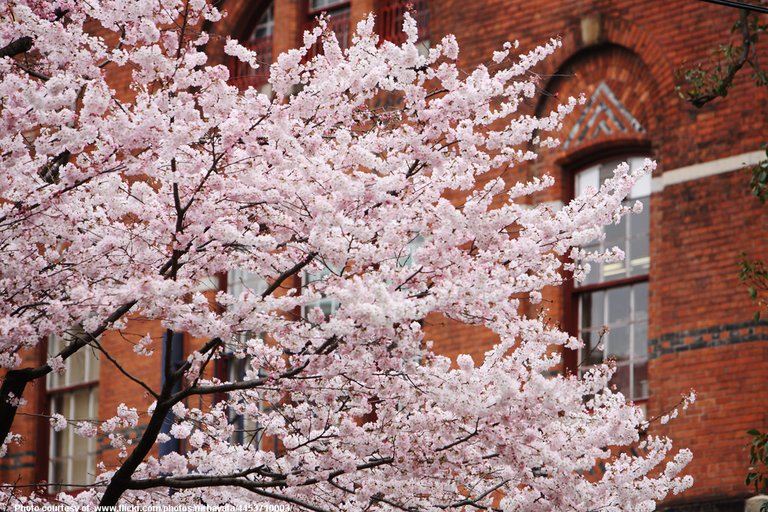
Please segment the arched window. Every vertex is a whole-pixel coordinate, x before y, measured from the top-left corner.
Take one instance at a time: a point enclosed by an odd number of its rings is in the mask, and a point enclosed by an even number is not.
[[[230,65],[231,75],[233,84],[243,88],[250,86],[260,88],[267,84],[269,77],[269,68],[272,61],[273,36],[274,28],[274,2],[269,2],[261,12],[255,24],[241,43],[245,46],[258,54],[259,68],[255,69],[235,58],[231,58]]]
[[[580,369],[609,360],[616,361],[616,370],[612,382],[629,400],[642,400],[648,397],[647,361],[648,357],[648,282],[650,263],[649,239],[651,178],[646,175],[636,183],[626,201],[633,204],[636,200],[643,203],[643,213],[624,216],[620,223],[605,227],[605,239],[585,249],[604,249],[619,247],[625,254],[625,260],[612,263],[593,264],[592,269],[585,282],[578,284],[574,291],[578,322],[578,333],[585,343],[579,354]],[[627,161],[633,170],[642,166],[644,157],[627,157],[602,162],[583,169],[575,174],[575,191],[578,196],[590,187],[597,188],[613,171],[620,162]]]

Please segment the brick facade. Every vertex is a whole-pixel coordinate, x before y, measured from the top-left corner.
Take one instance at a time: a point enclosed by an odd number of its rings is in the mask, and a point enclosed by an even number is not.
[[[754,309],[738,279],[738,263],[742,251],[753,257],[768,255],[768,209],[749,196],[747,171],[715,172],[665,185],[666,172],[759,150],[768,132],[768,93],[753,86],[746,75],[738,77],[726,100],[714,101],[699,111],[681,100],[675,90],[675,69],[707,59],[710,50],[727,39],[738,12],[696,1],[581,0],[525,2],[505,0],[429,0],[429,22],[432,42],[449,32],[457,36],[461,49],[460,64],[468,69],[484,61],[507,40],[520,40],[520,49],[529,49],[553,36],[560,36],[564,47],[539,69],[541,93],[527,108],[529,113],[545,112],[566,96],[582,94],[595,102],[576,109],[561,133],[569,142],[518,173],[522,178],[549,173],[556,177],[557,184],[534,200],[556,204],[572,197],[574,172],[584,165],[614,155],[646,155],[658,161],[651,198],[649,330],[649,398],[646,405],[649,416],[660,415],[679,400],[679,395],[694,387],[700,400],[677,420],[654,431],[671,435],[679,445],[693,448],[695,458],[689,470],[697,482],[691,490],[668,501],[669,511],[739,511],[751,490],[743,484],[748,466],[746,429],[768,429],[768,415],[762,398],[768,394],[768,324],[752,322]],[[0,465],[1,480],[34,482],[47,477],[39,460],[46,447],[33,441],[48,434],[32,417],[20,417],[16,428],[28,441]],[[445,354],[471,353],[478,361],[494,336],[435,316],[427,320],[431,335]],[[99,387],[99,417],[108,417],[122,401],[137,406],[152,403],[141,388],[103,364]],[[307,17],[306,0],[275,0],[273,56],[296,45]],[[220,34],[242,36],[263,7],[254,0],[224,0],[228,17],[214,29]],[[133,358],[115,332],[103,336],[112,353],[155,386],[160,382],[159,352],[152,358]],[[550,318],[573,330],[573,296],[569,287],[548,292]],[[590,111],[601,100],[613,111],[604,121],[610,130],[588,130]],[[38,386],[27,389],[28,411],[44,411],[45,391]],[[349,13],[353,23],[376,6],[376,0],[351,0]],[[220,50],[221,41],[214,38],[209,45],[212,62],[225,62]],[[136,331],[162,336],[160,325],[137,325]],[[103,454],[108,464],[117,461],[115,451],[106,449]],[[115,84],[125,83],[125,77],[114,76]]]

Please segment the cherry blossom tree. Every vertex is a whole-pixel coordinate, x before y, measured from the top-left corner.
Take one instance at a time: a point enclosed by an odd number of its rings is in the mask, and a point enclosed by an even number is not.
[[[378,41],[371,16],[359,24],[350,49],[342,50],[322,19],[300,48],[281,55],[271,69],[271,96],[229,86],[227,67],[209,64],[204,48],[211,36],[199,29],[222,15],[203,0],[3,0],[0,30],[0,191],[0,365],[5,368],[0,405],[0,440],[17,442],[12,426],[27,384],[64,368],[68,357],[90,349],[156,399],[147,412],[125,403],[100,423],[54,415],[50,427],[88,437],[101,432],[121,451],[121,465],[101,468],[94,485],[77,494],[59,494],[58,501],[86,506],[144,503],[237,505],[261,499],[309,510],[438,510],[472,508],[511,510],[653,510],[657,501],[692,485],[682,471],[692,454],[673,450],[669,439],[646,434],[643,413],[607,386],[613,370],[604,364],[575,375],[554,375],[560,347],[579,348],[580,342],[540,318],[526,318],[520,301],[540,302],[543,287],[561,285],[563,269],[581,279],[590,262],[622,257],[617,251],[597,255],[581,249],[634,207],[622,202],[639,175],[620,165],[613,178],[557,211],[529,204],[527,197],[552,185],[551,177],[506,183],[501,171],[535,158],[535,151],[557,145],[553,136],[578,100],[570,99],[543,118],[519,113],[522,103],[536,93],[534,66],[558,48],[556,39],[525,54],[509,43],[469,75],[457,68],[458,43],[450,36],[420,53],[415,22],[406,16],[403,45]],[[132,374],[99,342],[103,332],[123,329],[131,317],[155,319],[167,330],[166,342],[178,331],[207,340],[176,369],[166,355],[164,384],[156,389]],[[480,362],[465,354],[452,361],[438,353],[421,322],[431,313],[492,330],[499,340]],[[213,301],[199,290],[204,279],[238,270],[258,276],[263,286],[246,286],[237,295],[219,291]],[[265,450],[260,443],[232,443],[232,410],[254,422],[256,436],[278,439],[280,450]],[[20,356],[50,336],[64,333],[67,344],[40,367],[27,367]],[[226,352],[249,362],[242,380],[215,378],[210,366]],[[46,501],[6,485],[0,499],[6,506]],[[130,92],[118,96],[107,79],[116,69],[131,70]],[[188,451],[159,456],[155,449],[171,436],[187,440]],[[258,57],[234,41],[226,41],[225,52],[255,66]],[[398,106],[385,110],[368,107],[380,93],[398,98]],[[145,337],[133,357],[147,357],[164,342]],[[120,432],[142,421],[144,432],[132,443]],[[332,297],[338,307],[329,314],[314,306],[321,297]],[[293,280],[307,273],[323,276],[297,289]],[[600,462],[607,468],[599,477],[588,474]],[[323,46],[319,56],[306,58],[315,43]],[[167,434],[161,426],[168,416],[175,423]]]

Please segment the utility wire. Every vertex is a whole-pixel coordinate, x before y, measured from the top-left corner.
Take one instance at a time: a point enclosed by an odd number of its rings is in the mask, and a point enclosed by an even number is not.
[[[768,13],[768,7],[762,6],[746,3],[736,0],[698,0],[705,2],[731,7],[748,10],[761,13]]]

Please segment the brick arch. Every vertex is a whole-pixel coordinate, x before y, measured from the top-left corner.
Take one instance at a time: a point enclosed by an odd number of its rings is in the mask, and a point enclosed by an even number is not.
[[[563,44],[562,49],[544,61],[541,72],[546,76],[553,76],[570,61],[582,54],[589,52],[606,45],[618,46],[623,48],[635,55],[646,65],[660,90],[665,91],[673,91],[675,86],[674,71],[666,54],[653,37],[654,32],[638,23],[633,23],[623,18],[604,16],[591,18],[598,28],[598,32],[593,41],[588,42],[584,40],[584,32],[581,26],[581,21],[570,23],[560,37]]]
[[[583,48],[559,63],[550,76],[539,99],[536,109],[538,115],[544,114],[569,97],[584,95],[587,103],[576,107],[573,113],[565,119],[563,128],[560,132],[561,146],[550,155],[545,156],[541,164],[550,169],[564,165],[571,167],[591,155],[604,154],[613,147],[626,152],[652,153],[652,149],[660,146],[660,121],[666,108],[662,103],[665,95],[660,94],[660,87],[652,72],[638,54],[623,46],[609,43],[600,43]]]

